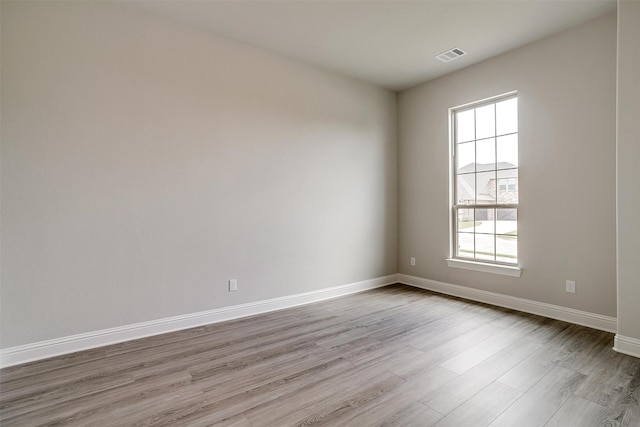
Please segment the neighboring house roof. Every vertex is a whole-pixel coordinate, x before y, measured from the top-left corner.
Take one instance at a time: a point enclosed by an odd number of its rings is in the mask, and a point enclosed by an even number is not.
[[[494,178],[489,174],[481,174],[483,173],[474,174],[473,172],[493,171],[495,166],[498,170],[507,169],[514,169],[518,167],[508,162],[498,162],[494,167],[494,163],[486,164],[477,164],[473,162],[459,169],[457,180],[458,181],[457,196],[458,202],[471,200],[472,201],[476,199],[474,188],[477,184],[477,201],[495,202],[496,199],[495,194],[489,194],[489,184]]]

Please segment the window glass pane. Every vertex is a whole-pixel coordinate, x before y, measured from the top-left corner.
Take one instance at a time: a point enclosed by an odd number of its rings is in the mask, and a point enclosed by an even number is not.
[[[491,104],[483,107],[476,108],[476,139],[481,139],[495,136],[495,104]]]
[[[503,136],[497,138],[497,169],[503,169],[517,167],[518,165],[518,136],[516,133],[511,135]]]
[[[496,235],[496,261],[508,263],[517,263],[517,236],[506,236]]]
[[[476,209],[475,216],[476,225],[475,230],[478,233],[488,233],[493,234],[495,231],[495,220],[496,210],[491,208],[486,209]]]
[[[470,174],[458,175],[456,179],[456,204],[470,204],[475,203],[475,174]]]
[[[497,187],[497,197],[498,203],[518,203],[518,169],[506,169],[497,171],[498,184]]]
[[[456,143],[471,141],[475,139],[475,132],[474,113],[474,109],[461,112],[455,114],[456,122]]]
[[[497,135],[503,135],[509,133],[513,133],[518,131],[518,121],[517,98],[511,98],[511,99],[497,103],[496,106],[496,115]]]
[[[475,226],[474,209],[458,209],[458,219],[457,228],[458,232],[465,233],[473,233],[475,229],[474,224]]]
[[[496,204],[496,171],[490,172],[482,172],[476,174],[476,203],[481,204]]]
[[[517,236],[517,209],[513,208],[507,209],[497,209],[496,216],[496,233],[511,236]]]
[[[469,258],[474,258],[474,233],[457,233],[457,247],[456,256],[464,257]]]
[[[475,234],[476,239],[475,242],[476,247],[475,250],[475,257],[478,259],[491,260],[495,260],[494,235],[479,234]]]
[[[487,139],[476,141],[476,169],[479,173],[481,171],[496,170],[496,153],[495,138],[491,138]]]
[[[474,161],[475,163],[475,146],[474,142],[467,142],[469,143],[458,144],[456,148],[457,173],[464,173],[475,172]]]

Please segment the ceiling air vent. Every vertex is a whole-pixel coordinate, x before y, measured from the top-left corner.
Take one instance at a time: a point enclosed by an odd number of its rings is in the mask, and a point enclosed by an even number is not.
[[[448,62],[455,59],[467,54],[468,53],[459,48],[454,48],[440,54],[436,56],[436,58],[444,62]]]

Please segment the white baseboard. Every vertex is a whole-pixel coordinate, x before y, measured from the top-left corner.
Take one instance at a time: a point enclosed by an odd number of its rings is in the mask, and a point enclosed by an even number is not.
[[[615,318],[559,306],[461,286],[403,274],[386,276],[309,292],[178,316],[96,331],[8,348],[0,350],[0,367],[7,367],[61,355],[122,342],[239,318],[321,301],[384,286],[398,282],[407,285],[503,307],[565,321],[609,332],[617,332],[617,319]],[[640,358],[640,340],[616,334],[614,350]]]
[[[321,301],[388,285],[396,282],[396,274],[309,292],[238,305],[129,325],[96,331],[39,342],[4,349],[0,349],[0,367],[7,367],[56,356],[141,338],[195,327],[253,315]]]
[[[398,282],[412,286],[454,296],[516,310],[589,327],[609,332],[617,332],[617,318],[587,312],[564,307],[496,293],[417,277],[398,273]]]
[[[614,345],[613,349],[618,352],[640,358],[640,340],[633,338],[624,336],[617,334],[614,339]]]

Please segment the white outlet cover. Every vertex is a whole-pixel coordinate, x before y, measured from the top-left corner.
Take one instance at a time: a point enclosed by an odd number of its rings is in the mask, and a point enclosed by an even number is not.
[[[567,280],[566,283],[566,292],[571,293],[576,293],[576,285],[575,281]]]
[[[230,279],[229,282],[229,291],[236,291],[237,289],[237,279]]]

